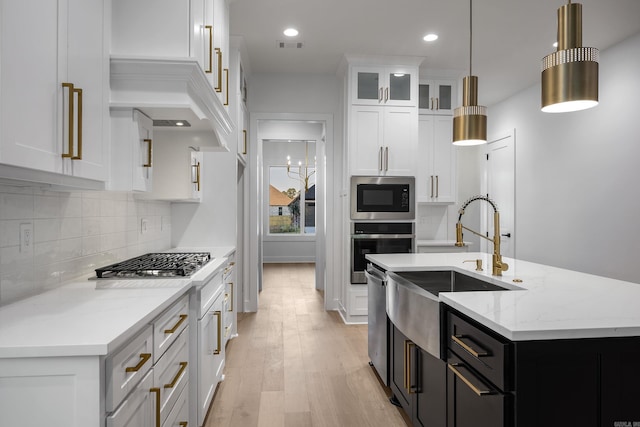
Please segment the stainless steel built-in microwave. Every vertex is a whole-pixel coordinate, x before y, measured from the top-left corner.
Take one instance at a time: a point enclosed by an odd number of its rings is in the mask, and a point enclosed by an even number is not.
[[[415,179],[411,177],[351,176],[351,219],[358,220],[415,220]]]

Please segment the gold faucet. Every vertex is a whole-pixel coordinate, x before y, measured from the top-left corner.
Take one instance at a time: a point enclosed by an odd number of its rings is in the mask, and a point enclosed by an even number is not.
[[[459,218],[456,224],[456,241],[455,246],[459,247],[464,246],[462,229],[465,229],[480,237],[485,239],[493,243],[494,249],[492,259],[492,274],[496,276],[502,276],[502,272],[508,270],[508,265],[502,261],[502,257],[500,253],[500,226],[499,213],[495,202],[485,196],[480,195],[474,196],[467,200],[459,211]],[[489,203],[494,210],[494,237],[491,239],[467,227],[462,225],[461,219],[467,206],[477,200],[483,200]]]

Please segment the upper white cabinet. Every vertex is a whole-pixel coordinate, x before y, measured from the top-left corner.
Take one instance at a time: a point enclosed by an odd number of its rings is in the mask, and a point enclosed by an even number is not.
[[[244,66],[243,59],[244,43],[241,37],[231,37],[230,42],[229,69],[230,67],[229,90],[231,101],[229,107],[229,112],[236,125],[236,151],[238,160],[245,165],[249,149],[249,115],[246,103],[247,91],[247,71]]]
[[[77,179],[93,180],[102,184],[75,182],[78,187],[103,188],[106,177],[106,128],[108,117],[108,78],[109,74],[108,45],[108,2],[104,0],[63,0],[55,2],[40,0],[30,2],[12,1],[2,2],[0,30],[1,34],[0,87],[1,100],[0,163],[27,168]],[[64,180],[49,176],[44,181],[65,184]],[[29,30],[24,30],[27,21]]]
[[[452,116],[426,115],[420,114],[419,121],[419,147],[417,155],[420,166],[417,169],[416,182],[417,203],[456,203],[456,154],[455,147],[452,143]]]
[[[418,116],[416,107],[387,107],[357,106],[352,106],[349,118],[349,147],[350,169],[351,175],[378,175],[401,176],[413,176],[415,172],[415,155],[417,147]]]
[[[369,67],[364,65],[363,67],[353,67],[351,73],[351,94],[352,104],[363,105],[415,106],[417,103],[417,68],[408,66]]]
[[[165,201],[198,203],[203,200],[204,174],[203,152],[194,150],[198,142],[204,135],[197,132],[183,133],[179,131],[155,131],[153,142],[153,187],[152,191],[140,194],[139,197]]]
[[[426,80],[420,79],[419,88],[418,102],[420,114],[453,115],[453,111],[457,103],[457,82],[451,79],[439,80]]]
[[[153,179],[153,121],[143,113],[134,109],[111,109],[111,174],[108,184],[108,189],[114,191],[151,191]]]

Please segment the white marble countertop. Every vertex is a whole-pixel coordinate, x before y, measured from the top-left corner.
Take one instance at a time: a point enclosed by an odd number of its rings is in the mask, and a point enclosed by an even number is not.
[[[139,329],[151,321],[191,288],[205,282],[225,265],[229,256],[236,250],[232,247],[208,247],[204,248],[176,248],[166,252],[210,252],[213,259],[190,277],[184,279],[98,280],[77,281],[38,295],[0,307],[0,358],[74,356],[103,356],[119,347]]]
[[[504,257],[502,259],[510,265],[502,277],[491,276],[491,254],[469,252],[457,253],[371,254],[365,257],[388,271],[404,271],[453,270],[514,290],[506,291],[460,292],[439,293],[441,301],[492,329],[512,341],[609,337],[640,336],[640,284],[632,283]],[[484,272],[475,271],[475,263],[462,261],[483,259]],[[514,283],[514,279],[523,281]]]

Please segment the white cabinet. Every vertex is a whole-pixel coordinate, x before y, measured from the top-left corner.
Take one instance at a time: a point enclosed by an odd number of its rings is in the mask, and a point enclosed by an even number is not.
[[[224,336],[225,345],[232,338],[237,337],[237,288],[235,262],[235,254],[229,257],[229,261],[223,272],[223,281],[225,288]]]
[[[246,164],[247,156],[249,149],[249,115],[246,103],[247,89],[247,78],[243,64],[242,52],[245,51],[244,46],[244,41],[239,37],[230,37],[230,49],[229,62],[230,72],[229,91],[230,95],[229,112],[235,124],[236,132],[235,136],[237,144],[236,152],[238,160],[244,165]]]
[[[456,152],[452,142],[452,116],[425,115],[421,114],[419,118],[419,147],[417,156],[419,164],[417,169],[416,184],[417,199],[418,203],[456,203]]]
[[[379,105],[402,106],[416,106],[417,102],[417,67],[411,66],[396,66],[374,67],[365,66],[367,67],[353,67],[351,74],[351,101],[352,105]]]
[[[401,176],[413,176],[415,172],[415,156],[417,149],[418,127],[418,115],[416,107],[389,107],[367,106],[353,106],[350,111],[349,124],[349,143],[350,175],[378,175]]]
[[[55,2],[40,0],[33,2],[8,1],[2,3],[0,30],[1,34],[0,86],[1,100],[0,163],[102,182],[106,180],[106,126],[108,118],[108,95],[109,63],[106,38],[108,34],[105,22],[108,15],[108,2],[104,0],[63,0]],[[25,32],[25,21],[31,30]]]
[[[190,133],[192,139],[185,139],[178,136],[178,132],[170,131],[154,132],[153,149],[153,188],[151,192],[141,193],[138,197],[159,200],[164,200],[178,202],[200,203],[203,198],[204,172],[203,152],[195,150],[189,143],[197,144],[199,133],[194,131]],[[205,132],[202,137],[208,137]]]
[[[457,82],[451,79],[437,80],[425,80],[421,79],[419,83],[418,105],[421,114],[453,115],[453,111],[456,107],[457,103]]]
[[[112,109],[110,113],[111,117],[111,176],[108,183],[108,189],[114,191],[151,191],[153,179],[153,121],[143,113],[136,109],[126,108],[124,109]]]

